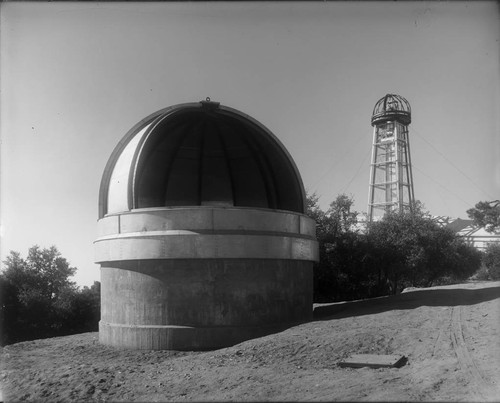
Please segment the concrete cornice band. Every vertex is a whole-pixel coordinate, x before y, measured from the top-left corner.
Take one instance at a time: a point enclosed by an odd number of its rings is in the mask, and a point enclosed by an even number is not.
[[[285,211],[246,208],[192,207],[172,209],[168,208],[137,209],[121,214],[108,215],[98,221],[99,237],[95,242],[96,263],[129,260],[158,259],[201,259],[238,258],[287,259],[317,261],[319,257],[318,244],[315,238],[315,221],[302,214]]]

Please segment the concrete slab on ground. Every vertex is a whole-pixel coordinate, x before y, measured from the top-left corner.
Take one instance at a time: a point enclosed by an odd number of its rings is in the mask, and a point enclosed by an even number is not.
[[[355,354],[344,360],[339,362],[339,366],[344,368],[345,367],[357,368],[366,367],[374,368],[393,367],[398,368],[402,366],[406,363],[407,359],[404,355],[388,355],[366,354]]]

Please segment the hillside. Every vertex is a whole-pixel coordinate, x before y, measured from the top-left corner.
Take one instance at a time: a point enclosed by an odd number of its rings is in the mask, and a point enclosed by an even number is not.
[[[280,333],[248,341],[232,347],[209,352],[125,351],[102,346],[97,341],[97,332],[14,344],[2,349],[0,379],[6,401],[232,401],[296,401],[317,400],[358,401],[362,400],[381,401],[500,401],[500,380],[498,376],[500,365],[500,282],[478,282],[458,285],[411,290],[400,295],[355,302],[316,306],[314,321],[290,328]],[[354,353],[402,354],[408,357],[408,363],[400,369],[339,368],[338,361]]]

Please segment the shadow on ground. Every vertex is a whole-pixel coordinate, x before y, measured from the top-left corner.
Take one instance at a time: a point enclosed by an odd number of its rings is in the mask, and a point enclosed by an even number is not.
[[[326,304],[314,307],[313,320],[320,320],[339,319],[347,317],[375,314],[385,312],[391,310],[406,310],[413,309],[423,306],[449,306],[472,305],[500,298],[500,286],[479,289],[433,289],[417,290],[396,295],[358,301]]]

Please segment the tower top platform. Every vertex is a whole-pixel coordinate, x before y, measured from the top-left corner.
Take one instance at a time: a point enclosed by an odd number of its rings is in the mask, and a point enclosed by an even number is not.
[[[387,94],[376,103],[372,115],[371,122],[372,126],[388,121],[397,121],[405,125],[409,125],[411,122],[411,109],[408,101],[402,96],[394,94]]]

